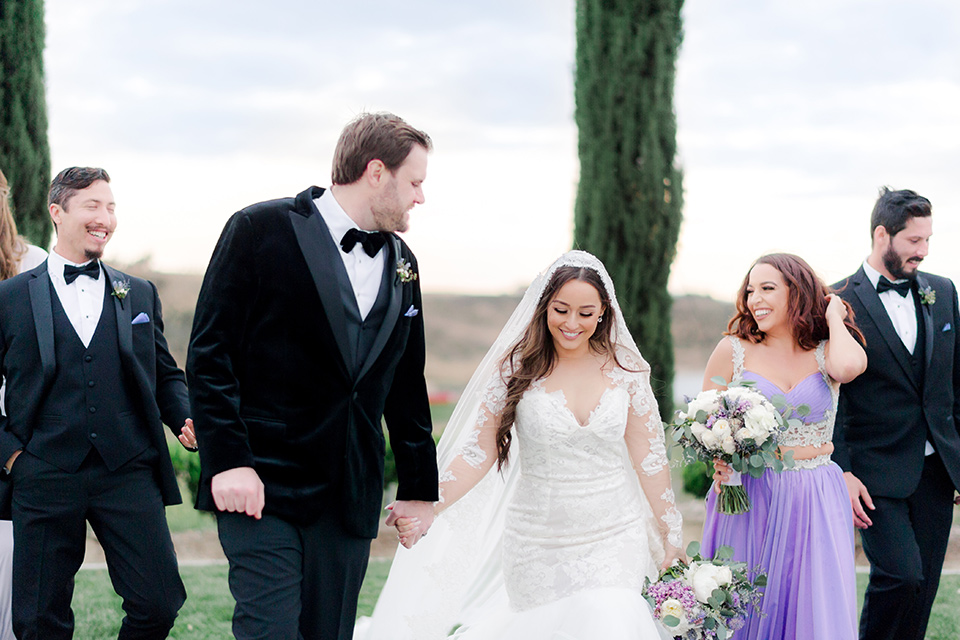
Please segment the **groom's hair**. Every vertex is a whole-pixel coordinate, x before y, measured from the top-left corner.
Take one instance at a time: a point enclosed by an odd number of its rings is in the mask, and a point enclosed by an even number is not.
[[[52,181],[48,197],[48,205],[56,204],[65,210],[67,202],[79,191],[87,188],[95,182],[100,181],[110,182],[110,177],[104,169],[88,167],[71,167],[61,171]]]
[[[415,144],[422,146],[429,152],[432,148],[432,141],[426,133],[411,126],[394,114],[383,112],[378,113],[363,113],[346,125],[341,134],[334,153],[332,173],[332,184],[339,185],[352,184],[360,179],[370,161],[379,159],[392,174],[406,159]]]
[[[878,226],[883,226],[891,237],[895,235],[904,229],[910,218],[917,217],[928,217],[932,215],[932,205],[928,199],[911,190],[892,190],[888,187],[882,187],[871,216],[871,224],[870,231],[872,240],[875,231]]]

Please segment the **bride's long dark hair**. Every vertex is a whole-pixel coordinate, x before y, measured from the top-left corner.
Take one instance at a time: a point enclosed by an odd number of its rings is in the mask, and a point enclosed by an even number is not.
[[[498,457],[498,471],[506,463],[512,439],[511,429],[515,421],[517,404],[524,393],[533,382],[546,376],[552,371],[557,361],[557,354],[547,323],[547,309],[559,290],[567,283],[573,280],[586,282],[595,288],[600,297],[603,321],[599,323],[589,341],[590,349],[599,354],[609,354],[619,368],[624,368],[618,360],[612,338],[612,328],[616,323],[615,312],[610,303],[610,298],[598,273],[587,267],[563,266],[556,269],[541,295],[531,319],[522,336],[500,362],[500,370],[507,387],[505,406],[500,415],[496,438]]]

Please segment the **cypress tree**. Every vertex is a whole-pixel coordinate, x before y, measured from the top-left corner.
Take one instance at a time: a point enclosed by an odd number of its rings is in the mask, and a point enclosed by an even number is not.
[[[617,287],[617,296],[631,332],[652,369],[652,384],[665,420],[673,411],[672,387],[674,362],[670,323],[671,298],[666,288],[680,230],[682,199],[682,173],[676,165],[676,118],[673,106],[676,60],[682,38],[681,0],[577,0],[576,23],[575,117],[579,132],[580,179],[575,208],[574,245],[595,254],[604,262]]]
[[[43,63],[45,33],[43,0],[0,0],[0,167],[8,179],[11,189],[11,202],[19,232],[35,244],[46,247],[49,242],[52,228],[47,209],[47,195],[51,178]]]

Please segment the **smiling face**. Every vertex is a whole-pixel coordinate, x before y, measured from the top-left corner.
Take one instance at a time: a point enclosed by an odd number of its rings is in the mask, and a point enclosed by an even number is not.
[[[371,203],[371,210],[376,228],[381,231],[394,232],[405,232],[409,227],[409,212],[416,204],[423,204],[425,200],[422,188],[422,184],[426,177],[428,151],[423,146],[414,145],[404,162],[393,173],[386,169],[384,180]]]
[[[559,357],[575,357],[588,354],[590,347],[589,340],[597,330],[598,319],[604,310],[600,295],[594,285],[581,280],[571,280],[562,286],[548,304],[547,313],[547,325]]]
[[[746,306],[761,332],[770,333],[771,329],[776,329],[788,323],[789,290],[779,270],[768,264],[761,263],[754,266],[750,273],[746,293]]]
[[[881,226],[877,228],[882,231],[878,238],[881,260],[887,277],[893,279],[914,279],[920,264],[929,253],[929,240],[932,234],[932,216],[913,217],[908,220],[905,227],[892,238]]]
[[[101,258],[105,247],[116,228],[115,203],[111,188],[105,180],[97,180],[85,189],[78,190],[62,207],[55,203],[50,205],[50,214],[57,228],[57,241],[55,249],[61,256],[74,263],[79,263]]]

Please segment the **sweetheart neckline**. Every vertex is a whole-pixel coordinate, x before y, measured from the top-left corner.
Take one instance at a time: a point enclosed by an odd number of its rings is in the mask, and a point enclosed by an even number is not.
[[[581,423],[568,405],[566,396],[562,389],[558,389],[553,391],[548,391],[539,383],[532,387],[532,390],[539,391],[545,396],[548,397],[559,395],[561,399],[559,403],[561,407],[572,419],[577,426],[582,429],[588,428],[592,425],[595,415],[603,404],[609,392],[613,391],[620,388],[616,386],[606,387],[594,407],[590,412],[585,423]]]
[[[776,383],[760,373],[748,369],[744,369],[744,373],[750,373],[764,380],[770,384],[784,395],[789,395],[809,379],[815,376],[820,376],[822,379],[822,375],[819,370],[812,372],[800,380],[788,390],[785,390]]]

